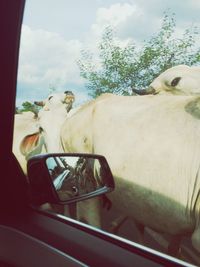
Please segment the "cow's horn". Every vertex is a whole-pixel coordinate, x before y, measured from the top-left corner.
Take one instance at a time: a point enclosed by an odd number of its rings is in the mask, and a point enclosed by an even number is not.
[[[63,92],[67,95],[74,95],[72,91],[67,90],[68,91]]]
[[[138,90],[139,89],[132,88],[132,92],[135,93],[139,95],[143,95],[156,94],[156,92],[154,88],[150,86],[146,89],[142,89]]]
[[[42,106],[43,107],[44,106],[44,102],[42,101],[34,101],[34,104],[38,106]]]

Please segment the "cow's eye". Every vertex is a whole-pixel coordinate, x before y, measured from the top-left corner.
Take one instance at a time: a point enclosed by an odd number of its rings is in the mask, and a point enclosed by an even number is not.
[[[176,87],[181,79],[181,77],[177,77],[173,79],[171,83],[171,86],[175,87],[175,85]]]
[[[54,97],[52,96],[51,96],[47,99],[49,100]]]

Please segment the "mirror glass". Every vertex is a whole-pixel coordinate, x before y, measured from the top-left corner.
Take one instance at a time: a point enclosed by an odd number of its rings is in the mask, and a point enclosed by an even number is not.
[[[46,159],[46,163],[48,170],[53,182],[53,185],[57,193],[60,200],[64,201],[78,197],[79,198],[88,194],[93,193],[104,188],[106,185],[106,170],[100,159],[94,159],[94,157],[76,156],[51,156]]]

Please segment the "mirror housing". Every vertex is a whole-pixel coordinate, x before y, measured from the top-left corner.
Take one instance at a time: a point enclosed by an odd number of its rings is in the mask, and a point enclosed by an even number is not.
[[[29,159],[27,164],[28,180],[30,191],[31,202],[37,205],[41,205],[45,203],[58,204],[69,204],[94,197],[113,191],[114,187],[114,180],[110,169],[105,157],[93,154],[75,153],[52,153],[50,154],[44,154],[35,156]]]

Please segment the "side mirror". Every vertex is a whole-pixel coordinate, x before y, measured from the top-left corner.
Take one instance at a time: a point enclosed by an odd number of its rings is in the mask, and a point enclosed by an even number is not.
[[[27,168],[28,172],[28,180],[30,187],[30,194],[33,204],[41,205],[47,202],[58,204],[68,204],[90,198],[106,193],[111,192],[114,188],[114,180],[108,164],[105,158],[99,155],[83,154],[54,153],[52,154],[46,154],[34,156],[28,160]]]

